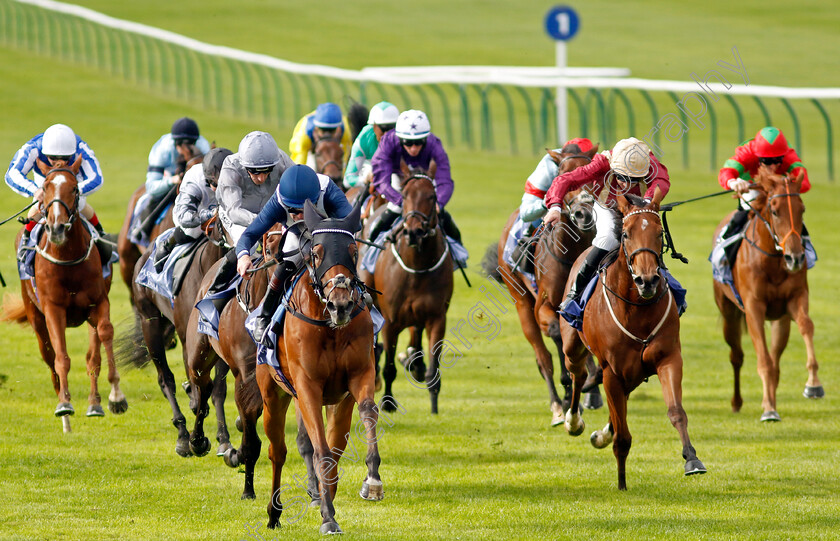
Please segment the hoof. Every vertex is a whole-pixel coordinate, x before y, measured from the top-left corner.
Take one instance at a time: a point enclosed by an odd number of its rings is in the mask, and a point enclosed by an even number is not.
[[[803,392],[803,397],[811,399],[818,399],[823,398],[825,394],[822,386],[807,386],[807,384]]]
[[[387,412],[393,412],[397,411],[397,407],[395,402],[391,396],[384,396],[381,401],[382,405],[382,409]]]
[[[183,389],[188,396],[191,395],[191,389],[192,391],[191,385],[189,381],[184,381],[181,385]]]
[[[552,418],[550,426],[555,427],[560,425],[564,423],[564,414],[562,410],[562,406],[556,403],[551,405]]]
[[[121,414],[126,412],[128,408],[127,400],[124,399],[116,402],[109,401],[108,407],[111,412],[115,414]]]
[[[685,468],[685,476],[693,475],[698,474],[703,474],[707,471],[705,467],[700,460],[695,458],[691,460],[686,461]]]
[[[569,435],[574,436],[578,436],[582,434],[585,429],[585,423],[583,419],[578,416],[578,423],[575,427],[572,422],[573,420],[573,416],[570,409],[566,415],[564,425]]]
[[[319,508],[321,504],[321,499],[312,499],[310,502],[309,507],[312,508]]]
[[[90,405],[86,413],[86,417],[104,417],[105,414],[102,406],[97,404],[98,405]]]
[[[241,433],[243,432],[243,426],[242,421],[240,416],[237,416],[234,423],[237,430]]]
[[[68,415],[74,415],[75,411],[71,403],[59,403],[56,408],[54,413],[56,417],[62,417]]]
[[[200,457],[204,456],[209,452],[210,448],[210,442],[208,438],[204,437],[196,440],[190,440],[189,445],[191,452],[196,456]]]
[[[175,451],[179,456],[184,457],[189,457],[193,455],[190,449],[189,441],[186,438],[177,440]]]
[[[343,533],[339,526],[336,522],[328,522],[322,524],[320,528],[320,534],[325,535],[344,534]]]
[[[238,451],[232,447],[224,453],[224,461],[227,466],[233,468],[238,468],[241,464]]]
[[[761,422],[780,422],[781,418],[779,414],[775,411],[771,411],[763,413],[760,419]]]
[[[360,495],[363,499],[371,501],[381,501],[384,497],[383,485],[381,481],[370,480],[372,481],[365,481],[360,491]]]
[[[252,491],[248,492],[243,492],[242,497],[241,495],[241,500],[252,500],[256,499],[255,493]]]
[[[167,350],[171,350],[175,348],[177,345],[177,338],[174,334],[171,339],[167,342],[166,346],[165,346]]]
[[[602,408],[604,404],[600,392],[596,391],[589,392],[584,395],[581,403],[582,407],[592,410],[596,410]]]
[[[612,433],[607,429],[602,430],[597,430],[592,433],[590,437],[590,442],[592,446],[598,449],[602,449],[608,446],[612,441]]]
[[[232,449],[232,445],[228,442],[220,444],[217,450],[216,456],[223,457],[229,449]]]

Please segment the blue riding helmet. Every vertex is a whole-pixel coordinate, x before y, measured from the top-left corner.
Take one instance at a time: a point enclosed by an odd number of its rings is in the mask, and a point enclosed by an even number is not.
[[[339,128],[342,124],[342,113],[340,108],[336,103],[327,102],[317,106],[314,116],[313,122],[314,126],[321,128]]]
[[[280,197],[280,202],[287,208],[303,208],[305,201],[310,200],[313,204],[317,203],[319,198],[321,189],[318,177],[314,170],[305,165],[297,164],[287,169],[282,175],[278,186],[278,190]]]

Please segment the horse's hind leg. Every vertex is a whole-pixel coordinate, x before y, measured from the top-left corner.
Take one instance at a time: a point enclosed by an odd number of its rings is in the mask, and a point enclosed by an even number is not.
[[[298,428],[296,439],[296,443],[300,454],[304,462],[307,472],[306,483],[307,487],[307,491],[312,507],[320,507],[321,503],[320,491],[320,487],[314,465],[313,457],[314,453],[314,448],[311,441],[300,413],[296,409],[296,417]]]
[[[685,475],[705,473],[706,469],[702,463],[697,457],[696,452],[691,444],[687,429],[687,416],[681,403],[682,395],[681,383],[682,379],[682,360],[677,354],[660,362],[657,368],[657,373],[661,386],[664,400],[666,404],[669,419],[678,432],[682,445],[682,454],[685,461]]]
[[[551,426],[557,426],[563,423],[563,417],[565,409],[570,398],[571,380],[565,381],[561,375],[561,382],[566,390],[566,399],[561,402],[554,383],[554,368],[551,354],[546,347],[541,329],[535,318],[535,302],[529,293],[520,294],[513,285],[507,284],[511,294],[516,300],[516,307],[517,313],[523,333],[534,350],[537,366],[540,373],[547,385],[552,415]],[[553,332],[553,327],[546,327],[546,333],[554,339]],[[562,340],[554,340],[561,352],[562,350]],[[556,316],[551,320],[556,322]]]
[[[213,402],[217,420],[217,431],[216,440],[220,444],[217,450],[217,456],[224,456],[228,449],[231,449],[230,438],[226,423],[224,404],[226,399],[227,389],[227,382],[226,377],[229,371],[227,363],[223,359],[217,358],[215,365],[215,373],[211,397]]]
[[[385,383],[385,387],[383,399],[383,408],[386,411],[396,411],[396,407],[390,399],[384,397],[393,397],[392,390],[392,386],[397,374],[397,369],[395,363],[398,331],[394,331],[387,319],[381,332],[385,356],[385,361],[382,373]]]
[[[253,365],[249,371],[240,371],[236,374],[235,389],[235,400],[240,413],[240,417],[242,424],[242,437],[240,449],[230,449],[225,452],[224,459],[226,464],[231,467],[237,467],[244,462],[245,468],[245,481],[242,499],[254,499],[255,495],[253,483],[255,465],[260,455],[261,447],[261,442],[256,429],[256,423],[262,412],[262,399],[255,376]]]
[[[424,362],[424,354],[422,346],[422,341],[423,327],[417,326],[413,326],[409,328],[409,347],[407,351],[398,355],[398,359],[405,369],[409,371],[412,378],[418,383],[423,381],[426,370],[426,366]]]
[[[115,361],[113,345],[114,335],[114,329],[110,319],[110,304],[107,300],[100,305],[97,316],[96,329],[96,334],[98,339],[104,348],[108,365],[108,379],[111,389],[109,396],[109,410],[115,414],[120,414],[127,411],[128,405],[126,397],[120,388],[120,378]]]
[[[815,328],[813,322],[808,314],[808,297],[806,292],[793,302],[792,313],[801,334],[806,347],[808,378],[803,395],[808,398],[818,399],[823,397],[825,393],[822,385],[818,377],[818,364],[815,352],[813,339]]]
[[[723,318],[723,334],[725,341],[730,346],[730,360],[733,370],[733,396],[731,402],[732,412],[740,412],[743,402],[740,389],[740,377],[744,356],[741,342],[743,314],[735,304],[728,300],[715,283],[715,299]]]

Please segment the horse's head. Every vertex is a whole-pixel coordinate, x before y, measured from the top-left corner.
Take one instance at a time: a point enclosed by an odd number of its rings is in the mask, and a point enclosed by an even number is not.
[[[44,191],[45,227],[51,243],[60,246],[66,241],[66,235],[79,215],[79,200],[80,194],[76,177],[81,166],[82,158],[81,153],[71,166],[52,168],[38,159],[37,165],[39,169],[44,174],[45,180],[42,187]]]
[[[322,137],[317,139],[314,145],[313,152],[315,158],[316,172],[326,175],[341,187],[343,176],[343,164],[344,152],[339,139],[335,137]]]
[[[312,241],[303,247],[303,256],[308,268],[314,291],[325,305],[330,317],[332,327],[337,328],[345,326],[350,322],[353,311],[360,303],[360,284],[355,273],[358,256],[358,249],[355,240],[355,233],[358,229],[360,221],[360,205],[356,205],[345,219],[331,219],[322,217],[311,202],[307,200],[304,209],[304,221]]]
[[[791,273],[796,273],[805,267],[805,253],[801,236],[803,217],[805,207],[800,195],[804,172],[800,172],[798,177],[776,174],[769,167],[761,165],[755,180],[762,193],[755,201],[753,205],[760,214],[763,221],[768,225],[777,251],[782,251],[786,270]]]
[[[662,193],[657,189],[653,202],[647,203],[644,199],[631,195],[620,195],[617,199],[618,209],[623,216],[620,243],[630,276],[640,296],[645,299],[653,298],[661,281],[660,270],[663,245],[663,228],[658,211]]]
[[[407,237],[409,246],[419,249],[424,238],[436,236],[438,222],[437,207],[437,198],[434,184],[431,178],[425,174],[415,173],[403,184],[403,216],[404,220],[401,230]]]
[[[569,216],[573,224],[582,231],[588,230],[594,227],[594,215],[592,207],[595,199],[585,187],[579,190],[566,194],[564,207],[569,210]],[[547,153],[558,166],[558,174],[569,172],[590,162],[600,148],[596,145],[584,153],[577,144],[571,143],[563,147],[559,153],[546,148]]]

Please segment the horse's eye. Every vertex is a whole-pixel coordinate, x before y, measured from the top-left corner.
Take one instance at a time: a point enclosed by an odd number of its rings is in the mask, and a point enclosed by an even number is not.
[[[771,212],[773,216],[778,216],[778,214],[776,210],[772,210]]]
[[[622,234],[622,238],[625,240],[629,239],[629,236],[627,232],[623,232]]]

